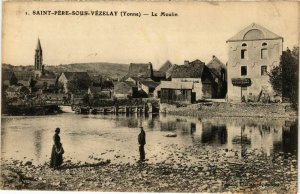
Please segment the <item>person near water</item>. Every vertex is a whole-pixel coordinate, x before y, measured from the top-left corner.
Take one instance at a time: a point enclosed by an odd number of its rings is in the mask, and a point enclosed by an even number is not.
[[[60,141],[60,135],[59,137],[60,129],[61,128],[56,128],[55,133],[53,137],[54,145],[52,146],[52,150],[50,162],[50,167],[53,168],[57,168],[62,164],[63,160],[64,148],[63,150],[62,143]]]
[[[144,147],[146,143],[146,135],[144,129],[143,131],[143,127],[140,127],[141,130],[139,135],[138,136],[139,149],[140,155],[140,161],[145,161],[145,152]]]

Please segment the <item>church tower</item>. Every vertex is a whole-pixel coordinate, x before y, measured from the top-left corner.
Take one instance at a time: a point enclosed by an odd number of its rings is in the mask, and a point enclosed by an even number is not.
[[[40,71],[41,71],[42,74],[44,70],[43,71],[44,67],[43,69],[43,58],[41,45],[39,37],[38,40],[37,46],[35,50],[35,66],[34,64],[35,70]]]

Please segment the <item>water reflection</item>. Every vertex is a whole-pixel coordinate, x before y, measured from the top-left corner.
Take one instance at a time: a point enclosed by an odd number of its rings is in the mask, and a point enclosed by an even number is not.
[[[35,130],[33,134],[34,138],[34,142],[35,154],[38,160],[40,160],[41,155],[42,143],[42,132],[41,130],[37,130],[36,132]]]
[[[212,144],[216,145],[219,144],[226,144],[227,142],[227,129],[226,125],[213,125],[212,123],[208,122],[207,123],[203,122],[202,125],[203,130],[202,132],[201,139],[201,143]]]
[[[202,119],[190,117],[181,117],[165,115],[150,115],[141,117],[136,115],[129,116],[123,115],[90,115],[86,116],[71,114],[63,114],[59,115],[42,117],[6,117],[2,118],[2,127],[1,136],[2,148],[1,152],[5,158],[11,158],[23,159],[23,157],[32,158],[36,161],[48,161],[52,143],[53,129],[59,126],[62,130],[62,140],[68,156],[85,161],[92,153],[97,153],[104,157],[109,157],[117,153],[107,154],[107,150],[117,150],[119,155],[125,155],[135,157],[138,148],[136,140],[139,126],[143,126],[147,134],[147,154],[157,155],[157,159],[165,157],[159,154],[165,152],[164,147],[166,145],[176,144],[182,147],[194,144],[199,144],[203,146],[208,146],[212,148],[219,147],[235,150],[239,157],[244,157],[247,150],[251,150],[258,149],[263,151],[268,155],[278,152],[283,152],[297,154],[298,134],[298,130],[297,121],[292,121],[250,118],[220,118]],[[177,133],[177,138],[168,138],[164,136],[167,132]]]

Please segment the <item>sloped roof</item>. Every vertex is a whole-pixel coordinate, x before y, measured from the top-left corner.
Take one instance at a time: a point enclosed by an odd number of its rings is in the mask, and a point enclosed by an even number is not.
[[[221,76],[221,70],[224,69],[226,71],[227,68],[225,64],[220,61],[217,57],[213,56],[212,60],[206,65],[213,73],[214,74],[218,75],[216,76]]]
[[[160,85],[158,87],[161,89],[193,89],[194,87],[194,83],[192,82],[182,82],[166,81],[162,81]]]
[[[34,72],[30,71],[14,71],[14,73],[17,79],[17,80],[21,81],[19,80],[31,80],[29,79],[34,78]]]
[[[128,78],[132,79],[137,82],[146,81],[154,81],[150,78],[146,78],[138,77],[128,77],[125,81],[127,82],[126,80],[130,79]],[[129,82],[131,81],[127,81]]]
[[[63,73],[65,76],[67,80],[79,79],[84,80],[90,80],[90,77],[87,72],[63,72]]]
[[[102,91],[102,89],[103,88],[99,87],[92,86],[90,87],[89,88],[92,94],[93,93],[97,93]]]
[[[141,83],[146,86],[150,88],[156,88],[160,83],[152,81],[144,80],[142,80]]]
[[[174,78],[201,78],[202,76],[203,70],[205,66],[205,64],[199,60],[195,60],[195,61],[188,63],[190,64],[184,65],[174,65],[173,69],[172,70],[171,77]]]
[[[267,40],[278,39],[282,39],[283,41],[283,37],[280,36],[259,25],[255,23],[252,23],[252,24],[248,26],[229,39],[225,42],[230,42],[248,40]]]
[[[168,69],[172,67],[173,65],[168,59],[159,69],[160,72],[165,72],[165,74],[168,70]]]
[[[165,78],[166,76],[166,72],[160,71],[155,71],[154,69],[153,73],[153,77],[160,78]]]
[[[129,69],[128,72],[127,77],[139,77],[150,78],[152,75],[152,70],[153,72],[152,65],[151,63],[130,63]]]

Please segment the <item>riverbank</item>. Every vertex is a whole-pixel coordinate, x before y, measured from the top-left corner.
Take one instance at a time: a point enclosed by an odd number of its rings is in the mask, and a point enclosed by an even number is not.
[[[15,161],[10,160],[2,161],[1,168],[1,189],[52,190],[85,191],[117,191],[140,192],[252,192],[256,191],[272,193],[296,193],[297,189],[297,163],[296,156],[286,153],[279,153],[268,156],[259,150],[241,152],[225,149],[220,149],[212,151],[204,147],[199,149],[200,144],[196,144],[170,154],[165,161],[157,163],[151,163],[147,161],[144,163],[124,163],[114,164],[107,160],[102,160],[98,158],[94,163],[73,163],[69,160],[64,163],[60,170],[53,170],[48,167],[48,164],[34,166],[30,161]],[[196,159],[191,161],[190,156],[196,156]]]
[[[165,104],[160,104],[160,112],[174,115],[183,116],[194,116],[202,118],[211,117],[254,117],[283,118],[287,118],[291,117],[295,118],[298,117],[298,113],[291,108],[291,104],[287,103],[273,103],[269,104],[255,103],[239,103],[233,104],[235,103],[217,102],[208,102],[206,103],[201,103],[184,106],[180,106]]]

